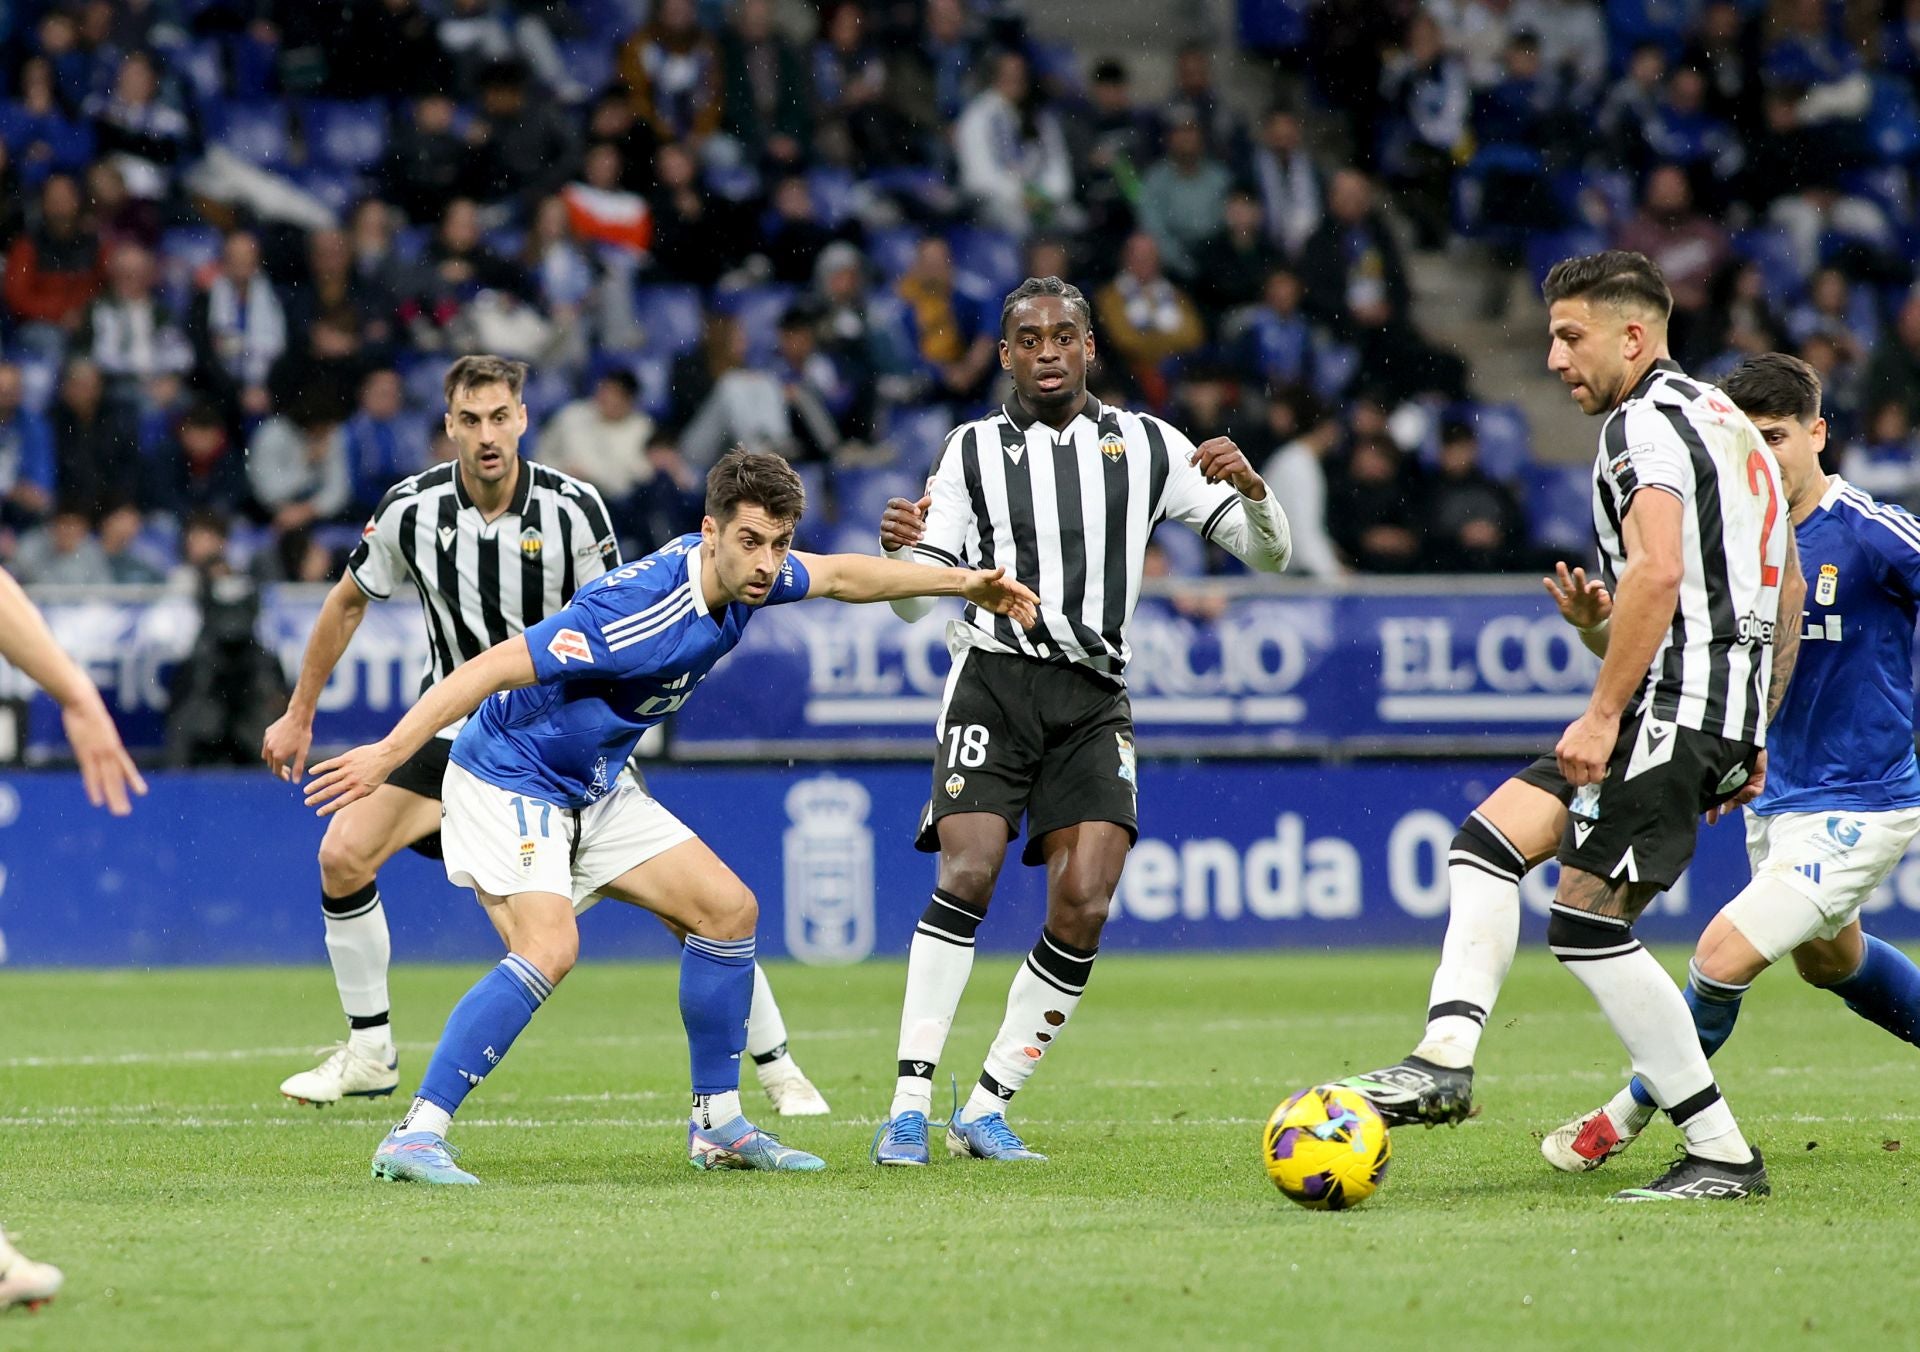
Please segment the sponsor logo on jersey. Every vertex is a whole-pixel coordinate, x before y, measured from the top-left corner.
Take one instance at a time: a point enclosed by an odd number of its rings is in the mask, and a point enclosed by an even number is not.
[[[1836,564],[1828,563],[1820,565],[1815,590],[1815,598],[1818,603],[1829,606],[1836,600],[1839,570]]]
[[[377,525],[375,520],[370,519],[363,528],[362,533],[363,539],[376,533]]]
[[[1751,775],[1750,767],[1740,765],[1732,768],[1723,776],[1715,791],[1720,794],[1730,793],[1745,784]]]
[[[956,773],[949,776],[945,783],[945,788],[950,798],[957,799],[964,788],[966,782],[964,776]]]
[[[541,532],[537,528],[529,526],[520,533],[519,546],[523,558],[530,560],[539,559],[543,549],[543,540]]]
[[[1774,642],[1776,624],[1774,620],[1765,619],[1753,612],[1749,612],[1740,618],[1737,628],[1737,641],[1744,645],[1760,644],[1764,645]]]
[[[1101,453],[1112,462],[1117,462],[1125,455],[1126,447],[1123,437],[1110,434],[1102,439],[1099,445]]]
[[[440,527],[437,533],[440,546],[443,550],[451,547],[457,533],[455,527]]]
[[[1858,819],[1836,816],[1829,816],[1825,824],[1827,833],[1844,848],[1851,848],[1857,844],[1861,838],[1863,830],[1862,824]]]
[[[563,628],[554,635],[547,646],[548,652],[564,666],[570,659],[588,662],[592,659],[591,649],[584,634],[572,628]]]

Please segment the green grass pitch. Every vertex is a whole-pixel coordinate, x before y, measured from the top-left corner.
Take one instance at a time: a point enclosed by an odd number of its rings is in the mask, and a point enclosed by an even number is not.
[[[685,1059],[670,965],[582,966],[468,1106],[454,1133],[483,1188],[438,1190],[371,1183],[367,1160],[404,1099],[315,1111],[285,1103],[274,1090],[337,1017],[323,970],[4,974],[0,987],[0,1212],[29,1252],[65,1267],[68,1291],[41,1314],[0,1317],[0,1349],[679,1347],[1127,1346],[1596,1347],[1673,1342],[1750,1348],[1912,1345],[1920,1248],[1920,1055],[1782,972],[1763,978],[1717,1071],[1734,1107],[1769,1157],[1776,1196],[1751,1204],[1619,1207],[1603,1197],[1658,1172],[1677,1136],[1663,1124],[1599,1174],[1569,1179],[1546,1169],[1533,1137],[1616,1088],[1623,1056],[1584,992],[1538,952],[1523,953],[1482,1050],[1479,1118],[1456,1130],[1399,1130],[1386,1186],[1359,1211],[1318,1215],[1293,1208],[1265,1181],[1256,1152],[1263,1116],[1291,1089],[1392,1060],[1415,1034],[1433,955],[1401,952],[1105,958],[1075,1023],[1016,1107],[1016,1120],[1052,1163],[1018,1168],[936,1157],[933,1168],[882,1172],[866,1163],[867,1140],[889,1094],[901,967],[774,971],[796,1051],[837,1112],[784,1133],[831,1162],[824,1176],[698,1175],[683,1157]],[[401,967],[395,977],[406,1093],[450,1004],[481,968]],[[982,957],[948,1053],[965,1091],[992,1032],[1015,958]]]

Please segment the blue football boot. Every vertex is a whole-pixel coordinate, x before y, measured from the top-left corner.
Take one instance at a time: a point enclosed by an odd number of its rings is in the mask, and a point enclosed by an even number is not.
[[[886,1120],[876,1132],[870,1151],[872,1162],[882,1166],[926,1166],[930,1159],[927,1115],[918,1111],[908,1110]]]
[[[755,1127],[743,1115],[717,1127],[701,1129],[689,1124],[688,1144],[690,1163],[701,1170],[732,1169],[783,1172],[811,1172],[824,1170],[827,1164],[821,1158],[782,1143],[771,1133]]]
[[[396,1130],[389,1133],[377,1149],[372,1162],[372,1177],[377,1180],[445,1185],[477,1185],[479,1179],[455,1165],[459,1151],[442,1138],[430,1132],[402,1133]]]

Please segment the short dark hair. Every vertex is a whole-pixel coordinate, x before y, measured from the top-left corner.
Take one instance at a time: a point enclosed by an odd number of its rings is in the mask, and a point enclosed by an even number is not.
[[[792,465],[776,454],[735,449],[722,456],[707,475],[705,512],[718,523],[727,523],[742,505],[756,505],[777,521],[796,522],[807,505],[805,487]]]
[[[1721,384],[1722,391],[1750,418],[1791,418],[1809,425],[1820,417],[1823,385],[1817,370],[1803,359],[1783,352],[1767,352],[1748,358],[1733,370]]]
[[[445,398],[450,409],[458,394],[496,383],[505,384],[517,402],[521,397],[528,370],[527,363],[487,354],[473,354],[459,358],[449,367],[444,380]]]
[[[1584,299],[1618,309],[1632,307],[1655,312],[1664,325],[1673,310],[1672,296],[1659,266],[1642,253],[1623,250],[1610,250],[1560,261],[1549,272],[1541,290],[1548,306],[1563,300]]]
[[[1060,297],[1074,313],[1084,329],[1091,329],[1091,308],[1083,294],[1077,287],[1055,276],[1029,277],[1005,297],[1000,324],[1001,336],[1005,338],[1013,310],[1023,301],[1044,296]]]
[[[637,398],[639,391],[639,382],[634,373],[626,368],[616,366],[603,371],[598,378],[598,384],[612,384],[621,389],[629,400]]]

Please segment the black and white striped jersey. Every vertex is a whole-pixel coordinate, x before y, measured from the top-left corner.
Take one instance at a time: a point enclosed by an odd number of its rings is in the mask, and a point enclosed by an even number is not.
[[[604,501],[592,484],[522,458],[515,492],[506,511],[488,522],[475,507],[453,463],[441,464],[397,483],[380,501],[348,563],[347,572],[366,595],[384,600],[409,581],[420,595],[430,640],[429,658],[418,689],[422,692],[467,660],[553,614],[568,602],[578,586],[619,565],[619,551]]]
[[[1012,404],[949,434],[928,486],[932,498],[922,541],[911,550],[916,561],[937,565],[1006,569],[1041,597],[1040,621],[1032,631],[970,605],[950,634],[950,644],[1017,653],[1042,660],[1075,661],[1120,681],[1130,654],[1125,632],[1140,593],[1148,539],[1161,519],[1176,519],[1265,572],[1283,569],[1290,549],[1286,522],[1270,494],[1259,504],[1243,499],[1230,483],[1211,484],[1187,461],[1194,448],[1186,436],[1159,418],[1106,406],[1090,396],[1081,414],[1059,433]]]
[[[1603,424],[1593,483],[1594,519],[1604,576],[1611,589],[1626,563],[1622,523],[1637,492],[1654,489],[1671,493],[1684,504],[1684,570],[1678,606],[1633,706],[1661,719],[1727,739],[1762,744],[1781,579],[1792,531],[1776,458],[1747,417],[1715,386],[1688,378],[1677,364],[1663,360],[1656,364]]]

